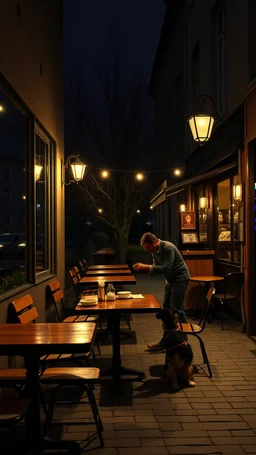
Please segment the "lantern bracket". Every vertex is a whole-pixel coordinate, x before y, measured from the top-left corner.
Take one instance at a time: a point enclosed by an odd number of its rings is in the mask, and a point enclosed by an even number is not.
[[[80,155],[69,155],[66,159],[66,161],[61,160],[62,178],[62,183],[67,186],[71,184],[72,183],[77,183],[81,180],[82,180],[85,170],[86,166],[80,159]],[[72,166],[76,166],[77,165],[84,168],[83,169],[81,177],[76,177],[72,168]],[[73,179],[69,179],[67,183],[65,180],[65,169],[69,168],[70,165],[72,170]],[[72,160],[76,160],[73,163]]]

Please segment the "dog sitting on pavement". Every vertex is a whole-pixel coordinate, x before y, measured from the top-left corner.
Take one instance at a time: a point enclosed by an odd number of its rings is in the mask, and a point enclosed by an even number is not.
[[[164,331],[164,335],[166,354],[166,373],[167,377],[172,383],[173,389],[179,389],[180,387],[179,383],[193,388],[196,384],[193,377],[193,368],[192,364],[193,356],[193,352],[186,335],[179,327],[178,312],[165,308],[156,315],[156,318],[162,320],[162,327]]]

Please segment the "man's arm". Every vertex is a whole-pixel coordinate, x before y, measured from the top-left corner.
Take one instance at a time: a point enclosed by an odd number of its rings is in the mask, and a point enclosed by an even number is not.
[[[136,271],[145,271],[150,272],[150,271],[152,267],[151,265],[147,264],[139,263],[137,263],[133,265],[133,269]]]

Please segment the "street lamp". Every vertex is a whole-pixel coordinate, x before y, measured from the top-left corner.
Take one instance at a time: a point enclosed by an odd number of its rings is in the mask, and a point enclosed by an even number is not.
[[[68,185],[74,182],[77,183],[83,179],[85,171],[87,165],[82,162],[79,158],[79,155],[72,155],[68,156],[65,163],[62,160],[62,168],[66,169],[70,166],[72,171],[73,179],[66,182],[64,177],[62,180],[65,185]],[[73,162],[70,160],[74,160]]]
[[[188,120],[194,141],[199,142],[201,146],[210,139],[215,119],[212,114],[200,112],[191,116]],[[202,105],[202,99],[209,99],[211,102],[214,108],[217,120],[219,117],[218,111],[215,104],[214,99],[208,94],[201,94],[198,98],[198,103]],[[204,105],[203,108],[204,110]]]

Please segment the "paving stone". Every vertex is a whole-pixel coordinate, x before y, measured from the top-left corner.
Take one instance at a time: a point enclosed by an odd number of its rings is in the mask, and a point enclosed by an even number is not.
[[[132,453],[130,448],[128,449],[122,448],[124,449],[118,449],[118,455],[168,455],[168,451],[166,447],[162,446],[156,447],[158,446],[149,447],[145,446],[145,447],[136,448],[132,448]]]
[[[168,447],[169,454],[172,455],[184,455],[188,454],[192,455],[196,455],[205,454],[203,455],[210,454],[214,454],[218,455],[224,453],[220,451],[215,447],[211,445],[212,446],[195,446],[191,447],[187,446],[172,446]]]

